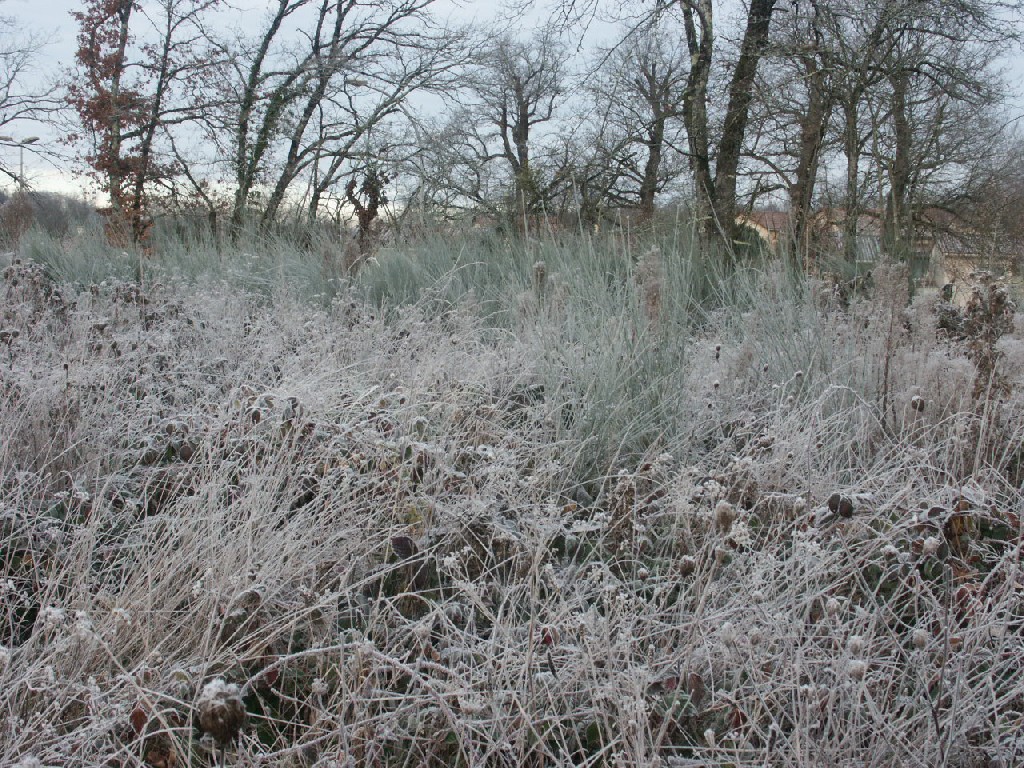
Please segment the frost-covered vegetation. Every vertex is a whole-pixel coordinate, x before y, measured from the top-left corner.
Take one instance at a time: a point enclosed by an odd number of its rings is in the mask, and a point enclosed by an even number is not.
[[[1024,324],[1003,287],[983,283],[964,306],[910,290],[899,265],[877,267],[868,281],[850,286],[791,276],[775,266],[742,267],[725,276],[680,241],[552,244],[467,241],[403,246],[366,265],[355,280],[337,279],[311,254],[208,256],[202,271],[172,253],[150,259],[67,247],[30,235],[3,274],[0,331],[0,735],[0,764],[21,766],[692,765],[998,766],[1024,761],[1024,574],[1021,563],[1024,463]]]

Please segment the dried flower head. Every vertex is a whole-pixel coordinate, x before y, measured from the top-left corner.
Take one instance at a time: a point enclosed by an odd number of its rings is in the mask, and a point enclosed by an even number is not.
[[[735,506],[723,499],[716,504],[714,515],[715,523],[718,530],[724,533],[728,533],[737,517],[737,512]]]
[[[837,492],[831,495],[826,503],[831,512],[845,518],[852,517],[854,510],[853,501],[848,497]]]
[[[935,556],[938,552],[942,543],[939,538],[934,536],[929,536],[922,542],[922,553],[926,556]]]
[[[859,660],[850,660],[847,665],[847,671],[850,677],[854,679],[860,680],[864,678],[868,669],[868,665],[865,661]]]
[[[737,643],[738,637],[736,629],[732,622],[727,621],[722,624],[720,632],[720,636],[723,642],[727,645],[734,645]]]
[[[41,612],[41,616],[44,627],[49,630],[55,629],[64,623],[66,619],[66,613],[64,609],[53,606],[45,606]]]
[[[205,685],[197,702],[200,728],[209,734],[220,744],[227,744],[236,739],[246,719],[245,709],[238,685],[226,683],[222,678],[216,678]]]
[[[533,286],[538,296],[543,296],[547,287],[547,280],[548,272],[546,262],[539,260],[533,264]]]

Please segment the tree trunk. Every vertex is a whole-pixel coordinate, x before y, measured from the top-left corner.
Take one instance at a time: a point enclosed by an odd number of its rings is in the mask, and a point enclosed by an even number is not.
[[[859,166],[860,144],[858,129],[858,96],[844,105],[844,152],[846,159],[846,177],[845,208],[843,224],[843,249],[845,260],[851,264],[856,261],[857,251],[857,224],[860,212],[859,189]]]
[[[265,130],[272,119],[275,124],[283,105],[279,105],[276,114],[265,116],[256,141],[250,145],[250,130],[264,77],[263,66],[272,43],[287,16],[298,7],[289,5],[289,0],[278,0],[278,6],[267,30],[263,36],[250,66],[239,104],[238,127],[235,132],[234,146],[235,193],[230,219],[231,238],[235,242],[241,232],[250,193],[256,180],[258,169],[269,140]],[[272,113],[275,108],[273,101],[267,111]]]
[[[114,228],[118,230],[127,229],[127,217],[126,202],[124,197],[125,175],[122,155],[122,141],[124,129],[120,105],[121,95],[121,81],[124,73],[127,45],[129,38],[129,24],[134,5],[132,0],[122,0],[116,8],[116,15],[118,23],[117,37],[117,47],[114,57],[116,63],[112,72],[110,86],[110,111],[107,135],[108,150],[107,185],[114,220]],[[124,237],[128,232],[118,231],[119,237]]]
[[[895,144],[895,149],[889,172],[890,191],[886,201],[884,224],[884,240],[887,253],[891,256],[899,255],[908,243],[909,233],[909,190],[912,171],[910,157],[913,134],[908,115],[908,74],[902,71],[892,75],[890,79],[893,88],[892,97],[892,114]]]
[[[736,230],[736,197],[738,168],[749,115],[749,110],[753,97],[753,87],[758,65],[768,40],[770,23],[776,0],[751,0],[744,37],[741,45],[740,54],[730,83],[727,109],[718,150],[716,165],[714,197],[714,212],[721,235],[729,248],[733,240]]]
[[[655,119],[648,136],[647,144],[648,154],[644,169],[639,192],[639,205],[642,218],[649,218],[653,215],[655,206],[655,198],[657,193],[664,141],[666,117],[662,114]]]
[[[171,56],[175,27],[173,15],[174,9],[168,5],[166,23],[156,68],[156,83],[145,124],[141,128],[138,169],[134,176],[130,205],[130,217],[132,240],[136,245],[148,239],[150,222],[146,209],[146,184],[152,179],[153,147],[157,130],[162,121],[164,101],[171,78]]]
[[[828,119],[832,106],[832,98],[827,88],[824,70],[812,59],[808,64],[808,106],[800,126],[800,144],[797,169],[793,183],[790,188],[791,226],[790,252],[797,264],[802,263],[805,269],[809,267],[811,258],[812,235],[810,219],[821,151],[828,125]]]
[[[695,212],[702,235],[709,239],[716,235],[714,196],[714,183],[711,171],[709,151],[710,144],[707,107],[707,91],[712,61],[713,45],[713,14],[711,0],[696,0],[683,6],[683,17],[688,49],[690,56],[690,68],[682,108],[684,124],[687,132],[689,163],[694,182]]]
[[[739,56],[729,87],[726,115],[719,143],[714,176],[711,171],[707,98],[713,51],[713,12],[711,0],[690,0],[682,6],[685,33],[691,60],[683,106],[683,117],[688,135],[690,168],[693,175],[696,213],[701,231],[706,240],[723,242],[727,252],[731,249],[736,226],[735,217],[738,167],[753,95],[753,86],[758,65],[767,41],[775,0],[752,0],[747,19],[747,25]]]

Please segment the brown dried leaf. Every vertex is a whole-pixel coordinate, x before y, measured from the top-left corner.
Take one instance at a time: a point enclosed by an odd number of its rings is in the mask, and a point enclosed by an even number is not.
[[[142,735],[149,719],[148,713],[141,704],[135,706],[129,717],[132,726],[136,734]]]
[[[403,535],[391,537],[391,545],[394,552],[399,558],[404,560],[414,557],[418,550],[417,546],[411,537]]]

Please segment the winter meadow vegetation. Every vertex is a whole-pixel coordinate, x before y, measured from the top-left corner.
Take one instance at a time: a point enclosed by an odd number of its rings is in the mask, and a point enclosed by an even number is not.
[[[62,54],[46,48],[49,33],[0,14],[0,254],[0,765],[27,768],[562,766],[998,767],[1024,765],[1024,326],[1019,278],[1024,239],[1024,153],[1006,67],[1024,39],[1024,0],[676,0],[482,3],[423,0],[79,0]],[[62,184],[88,179],[94,199],[73,201],[41,191],[44,160]],[[0,10],[38,18],[41,4],[0,2]]]
[[[353,275],[333,274],[307,250],[164,249],[159,257],[116,251],[88,233],[64,242],[30,231],[2,273],[0,588],[1,763],[24,766],[675,765],[1014,765],[1023,759],[1024,574],[1020,563],[1024,447],[1024,328],[1005,285],[984,281],[959,305],[913,287],[900,263],[880,264],[857,287],[788,272],[776,261],[744,261],[725,271],[681,228],[662,238],[574,237],[562,242],[470,234],[393,245]]]

